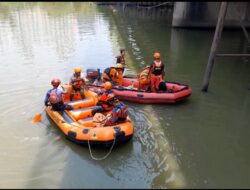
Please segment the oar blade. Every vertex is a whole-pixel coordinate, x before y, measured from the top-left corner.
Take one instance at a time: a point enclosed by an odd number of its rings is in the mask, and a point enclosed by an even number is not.
[[[41,112],[40,114],[38,114],[32,119],[32,123],[37,123],[41,121],[42,116]]]

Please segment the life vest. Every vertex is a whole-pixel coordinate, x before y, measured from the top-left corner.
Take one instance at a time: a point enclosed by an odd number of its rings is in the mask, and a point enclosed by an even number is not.
[[[112,92],[110,91],[105,91],[107,92],[103,92],[98,98],[99,101],[102,102],[102,107],[105,111],[109,111],[113,109],[114,106],[110,106],[107,101],[108,95]]]
[[[152,74],[157,75],[161,75],[163,71],[164,67],[164,66],[161,61],[154,61],[152,65]]]
[[[109,67],[105,69],[103,73],[103,79],[111,81],[115,81],[116,82],[119,78],[119,74],[114,67]]]
[[[53,90],[50,94],[49,99],[48,99],[51,104],[56,104],[60,102],[60,100],[56,92],[54,91]]]
[[[75,88],[81,88],[83,84],[84,86],[85,83],[85,79],[84,81],[83,77],[79,76],[80,77],[76,77],[75,74],[72,78],[72,82],[71,80],[72,84],[72,86]]]
[[[118,71],[117,73],[118,77],[113,79],[115,80],[114,81],[117,85],[122,86],[123,76],[123,71]]]
[[[150,66],[148,66],[144,68],[137,76],[139,80],[139,82],[142,86],[143,85],[149,84],[150,80],[149,81],[149,76]]]

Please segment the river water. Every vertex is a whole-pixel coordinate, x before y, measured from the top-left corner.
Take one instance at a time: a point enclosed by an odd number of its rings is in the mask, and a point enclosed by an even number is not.
[[[201,91],[201,86],[213,37],[214,30],[175,29],[171,28],[171,10],[159,9],[148,11],[144,8],[128,8],[124,9],[114,6],[98,6],[92,2],[29,2],[0,2],[0,9],[0,119],[1,132],[0,137],[0,188],[192,188],[250,188],[250,150],[250,77],[249,73],[250,67],[249,58],[236,57],[226,58],[216,58],[207,94]],[[42,122],[38,124],[31,124],[32,117],[43,111],[43,101],[46,91],[51,88],[50,80],[56,76],[67,84],[75,66],[85,68],[98,67],[103,69],[114,64],[120,48],[126,48],[127,74],[134,74],[152,61],[152,54],[159,50],[166,65],[166,80],[190,85],[194,91],[188,100],[175,105],[143,105],[127,102],[129,113],[135,125],[135,132],[132,140],[114,148],[109,156],[100,162],[92,159],[88,147],[83,147],[67,140],[61,132],[43,113]],[[249,53],[249,47],[241,30],[223,30],[222,37],[219,47],[219,53]],[[92,148],[92,157],[103,157],[109,150]]]

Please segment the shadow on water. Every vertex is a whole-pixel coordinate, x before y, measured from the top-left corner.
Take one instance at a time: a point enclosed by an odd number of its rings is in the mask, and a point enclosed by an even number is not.
[[[247,142],[247,135],[250,131],[246,128],[249,118],[245,115],[250,112],[246,105],[249,105],[249,93],[247,93],[247,89],[250,79],[246,71],[249,70],[248,58],[217,58],[213,71],[213,75],[210,83],[210,91],[206,93],[201,92],[201,83],[205,69],[213,35],[214,30],[207,30],[173,29],[168,25],[167,19],[162,22],[153,19],[137,12],[137,9],[128,9],[124,11],[117,7],[111,6],[106,11],[112,18],[116,24],[126,49],[132,56],[132,62],[129,66],[138,72],[144,66],[152,61],[152,52],[157,51],[161,52],[163,61],[166,63],[166,72],[167,80],[188,84],[192,87],[193,93],[187,102],[176,105],[164,105],[140,106],[146,113],[148,119],[152,125],[159,127],[158,131],[154,131],[154,139],[156,146],[160,144],[160,139],[157,135],[157,132],[164,133],[164,135],[170,143],[170,147],[173,152],[173,156],[181,169],[186,178],[184,187],[235,187],[239,186],[246,187],[248,183],[245,177],[241,178],[233,174],[235,170],[240,171],[245,176],[246,172],[246,165],[245,161],[249,156],[246,146]],[[236,53],[247,53],[249,50],[245,40],[242,31],[236,31],[224,30],[219,48],[219,52]],[[233,151],[242,151],[245,150],[244,156],[231,156]],[[163,179],[154,184],[152,179],[152,186],[157,187],[162,187]],[[245,144],[240,146],[235,140],[241,137]],[[223,170],[228,170],[228,175],[223,175]],[[226,155],[232,159],[223,161]],[[231,162],[238,163],[237,166]],[[241,110],[239,113],[235,110]],[[227,147],[231,146],[231,150]],[[160,176],[164,178],[164,174]]]
[[[169,143],[166,139],[168,138],[161,128],[165,126],[156,118],[151,106],[139,105],[127,102],[129,114],[134,123],[135,131],[133,138],[129,142],[115,146],[111,153],[106,159],[99,161],[94,160],[90,157],[90,153],[87,146],[81,146],[68,140],[54,123],[49,119],[45,121],[47,137],[50,145],[55,144],[53,151],[42,149],[37,156],[40,158],[35,164],[40,165],[46,164],[46,159],[42,158],[47,154],[48,159],[55,159],[56,155],[61,156],[64,161],[63,168],[60,175],[62,175],[60,185],[61,188],[120,188],[153,188],[178,187],[184,184],[184,179],[173,156],[172,149]],[[37,182],[30,182],[27,187],[54,187],[55,180],[44,177]],[[92,152],[95,157],[103,157],[108,151],[107,149],[93,148]],[[38,173],[35,169],[30,175],[35,177]],[[62,152],[67,150],[67,156],[62,156]],[[39,168],[37,165],[33,167]],[[47,167],[45,165],[42,170]],[[147,116],[150,115],[155,118]]]
[[[63,135],[62,142],[69,148],[70,152],[74,152],[75,154],[69,154],[66,167],[63,172],[62,182],[60,185],[61,188],[101,188],[99,187],[106,188],[122,188],[122,186],[119,182],[124,175],[119,174],[121,170],[126,172],[128,163],[132,155],[133,143],[133,137],[130,141],[123,143],[119,144],[113,147],[111,154],[105,159],[101,160],[95,160],[91,158],[90,151],[87,145],[80,145],[73,142],[69,140]],[[91,150],[91,154],[96,158],[101,158],[105,156],[109,152],[109,148],[93,147],[92,145]],[[101,176],[105,175],[110,176],[104,178]],[[51,125],[55,124],[51,121]],[[55,127],[57,128],[57,126],[52,126]]]
[[[74,165],[74,171],[77,167],[77,171],[72,172],[72,167],[66,169],[65,167],[63,180],[61,186],[64,187],[71,187],[70,182],[72,179],[74,182],[74,187],[107,188],[123,188],[125,184],[126,188],[148,188],[152,187],[159,188],[163,188],[167,185],[171,187],[178,187],[181,185],[174,182],[180,180],[179,169],[172,155],[170,146],[164,134],[158,129],[154,129],[156,126],[150,122],[147,115],[149,114],[141,109],[140,106],[130,104],[129,107],[129,113],[133,122],[134,120],[135,132],[133,138],[128,142],[115,147],[110,155],[104,160],[98,161],[91,159],[89,152],[88,147],[79,146],[65,139],[63,140],[66,145],[69,146],[71,151],[75,152],[78,156],[78,158],[71,154],[68,160],[69,162],[82,163],[78,167]],[[102,157],[107,153],[107,149],[99,149],[93,148],[92,153],[97,157]],[[99,182],[93,183],[93,180],[87,179],[93,177],[97,178]],[[107,175],[102,181],[102,175]],[[84,184],[80,179],[84,178]],[[83,161],[75,160],[73,159],[79,159]],[[92,165],[95,165],[94,169]],[[92,171],[91,174],[88,172]],[[164,185],[163,180],[166,184]]]

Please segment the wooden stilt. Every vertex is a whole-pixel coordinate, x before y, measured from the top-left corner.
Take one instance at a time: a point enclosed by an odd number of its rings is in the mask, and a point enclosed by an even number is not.
[[[221,36],[221,34],[223,27],[225,17],[228,4],[228,2],[222,2],[220,8],[219,12],[218,19],[214,36],[211,48],[210,53],[208,60],[208,62],[205,73],[202,86],[202,91],[206,91],[208,90],[209,80],[211,76],[213,64],[214,64],[214,59],[216,54],[216,50]]]

